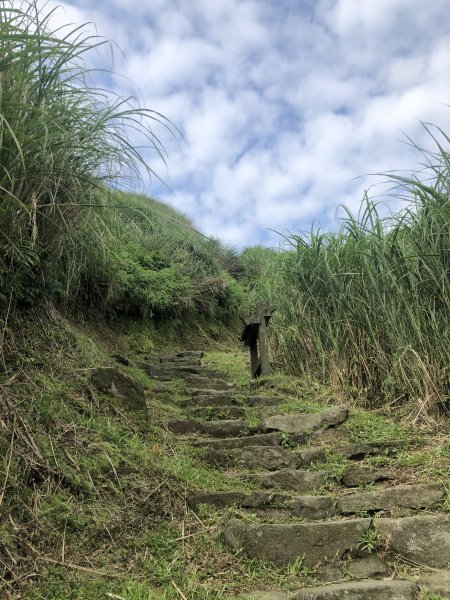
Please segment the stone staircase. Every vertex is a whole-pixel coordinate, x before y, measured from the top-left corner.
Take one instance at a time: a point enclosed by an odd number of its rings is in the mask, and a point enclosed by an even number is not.
[[[202,504],[218,508],[235,507],[256,515],[256,519],[232,518],[222,530],[222,542],[233,551],[266,560],[281,568],[296,561],[311,572],[320,585],[292,591],[258,591],[232,598],[319,600],[347,598],[357,600],[405,600],[450,598],[450,516],[440,508],[448,491],[441,482],[403,482],[389,469],[368,464],[367,457],[388,456],[395,460],[396,454],[407,446],[407,442],[397,440],[353,444],[339,427],[347,420],[351,409],[343,405],[333,406],[314,413],[284,413],[280,408],[285,401],[277,389],[276,378],[265,387],[245,386],[239,388],[224,380],[222,374],[202,363],[203,352],[183,352],[144,363],[141,368],[151,377],[163,383],[181,377],[190,389],[189,397],[183,404],[186,418],[173,420],[166,425],[169,431],[192,441],[192,446],[201,451],[201,460],[210,466],[223,471],[224,476],[251,482],[253,491],[203,492],[188,499],[191,509],[197,512]],[[338,475],[326,469],[327,461],[333,454],[346,460],[345,470]],[[252,413],[251,426],[245,417]]]

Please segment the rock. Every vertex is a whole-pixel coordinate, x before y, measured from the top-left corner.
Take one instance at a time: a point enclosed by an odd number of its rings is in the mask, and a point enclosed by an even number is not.
[[[221,393],[230,392],[230,395],[235,395],[237,392],[235,388],[234,384],[229,383],[225,383],[212,380],[209,380],[208,383],[204,383],[205,387],[201,387],[202,382],[199,384],[194,384],[195,386],[190,390],[191,396],[206,395],[214,395],[214,393]]]
[[[383,454],[387,456],[391,456],[397,454],[399,450],[403,449],[408,445],[408,441],[384,441],[382,442],[375,442],[367,444],[359,443],[350,444],[346,446],[336,449],[337,453],[349,459],[358,460],[362,459],[368,455],[378,455]]]
[[[421,589],[431,594],[439,595],[445,599],[450,599],[450,571],[448,570],[443,572],[419,578],[419,584]]]
[[[241,436],[250,433],[249,428],[246,422],[239,420],[219,420],[217,421],[211,421],[200,424],[200,430],[204,433],[214,437],[225,438],[230,437]]]
[[[217,450],[225,450],[239,448],[243,448],[251,446],[280,446],[282,439],[281,434],[275,432],[271,434],[262,434],[258,435],[244,436],[220,439],[221,440],[197,440],[193,443],[198,447],[207,448]]]
[[[359,582],[347,582],[311,588],[307,588],[296,592],[291,596],[292,600],[342,600],[343,598],[351,600],[414,600],[417,589],[417,585],[409,581],[363,581]]]
[[[310,414],[292,414],[274,415],[264,420],[262,425],[264,429],[281,431],[285,433],[296,434],[307,434],[319,430],[335,426],[343,422],[347,419],[349,408],[343,405],[328,408],[318,413]]]
[[[161,356],[158,361],[162,364],[176,365],[181,366],[185,365],[188,366],[201,366],[201,361],[197,358],[191,358],[181,357],[171,355],[167,356]]]
[[[299,466],[307,466],[315,462],[325,462],[326,458],[325,452],[320,448],[311,447],[300,451],[297,453],[300,459]]]
[[[167,423],[167,427],[170,432],[177,434],[182,434],[180,435],[198,432],[200,431],[200,424],[196,421],[192,420],[180,419],[175,419],[177,420],[172,420]]]
[[[382,578],[387,577],[389,573],[387,565],[376,555],[371,555],[361,558],[357,558],[348,563],[346,567],[347,572],[354,578],[362,579],[377,578]]]
[[[210,398],[215,397],[216,399],[220,398],[224,399],[228,399],[232,396],[236,395],[237,391],[231,388],[227,390],[202,389],[191,389],[190,392],[191,396],[193,397]]]
[[[205,353],[202,351],[181,351],[176,354],[177,357],[184,358],[200,358],[204,357]]]
[[[95,388],[104,393],[113,395],[121,400],[129,407],[135,410],[146,412],[145,392],[143,386],[137,381],[124,373],[119,369],[115,367],[96,368],[91,374],[90,381]]]
[[[295,498],[292,507],[292,514],[297,517],[301,517],[308,520],[322,520],[331,517],[335,511],[335,504],[336,502],[334,498],[330,496],[300,496]]]
[[[353,466],[347,469],[342,478],[342,483],[347,487],[357,487],[361,484],[366,483],[373,483],[379,481],[388,480],[394,478],[388,469],[383,469],[371,467]]]
[[[191,507],[195,510],[197,510],[200,504],[205,504],[212,505],[216,507],[225,507],[235,505],[244,508],[259,508],[270,503],[275,498],[275,494],[270,492],[255,492],[251,493],[237,492],[218,492],[214,493],[207,493],[194,496],[188,502]]]
[[[337,582],[343,580],[344,578],[339,564],[330,563],[320,567],[317,571],[317,578],[322,581],[327,582]]]
[[[232,384],[217,378],[206,377],[189,375],[183,377],[185,384],[196,389],[202,389],[200,388],[209,389],[214,389],[217,391],[227,391],[233,388],[235,384]]]
[[[250,447],[229,450],[221,452],[219,451],[209,451],[203,456],[204,460],[210,464],[221,466],[238,466],[250,469],[260,469],[271,470],[285,467],[292,468],[296,466],[297,460],[294,454],[280,447],[264,446],[254,446]]]
[[[212,390],[208,390],[208,394],[195,396],[191,399],[180,402],[180,406],[185,407],[190,407],[197,406],[195,407],[218,408],[223,407],[225,403],[228,405],[238,405],[239,401],[235,398],[233,396],[236,392],[231,393],[227,392],[220,393],[217,395],[209,395]]]
[[[226,600],[289,600],[289,596],[286,592],[266,591],[256,591],[254,592],[241,594],[237,596],[229,596],[224,599]]]
[[[431,506],[443,498],[444,492],[442,484],[420,484],[418,485],[401,485],[369,492],[356,493],[351,495],[341,497],[337,503],[337,511],[341,513],[356,513],[368,511],[387,510],[391,510],[397,508],[426,508]]]
[[[189,413],[192,417],[197,418],[208,420],[227,419],[238,419],[244,417],[246,413],[245,409],[241,407],[237,406],[229,406],[225,405],[220,407],[204,407],[194,408],[189,411]]]
[[[439,514],[431,516],[415,516],[396,519],[380,518],[375,521],[375,526],[389,550],[408,560],[423,566],[435,568],[446,568],[450,560],[450,514]]]
[[[279,488],[285,490],[291,490],[297,492],[309,492],[322,486],[326,481],[329,475],[327,471],[312,471],[288,469],[277,471],[270,473],[261,473],[254,476],[254,479],[267,488]]]
[[[347,552],[358,545],[359,541],[369,528],[371,519],[355,519],[346,521],[334,521],[314,523],[288,524],[248,524],[238,520],[230,520],[223,533],[223,538],[226,544],[235,550],[242,550],[250,557],[259,557],[272,562],[278,566],[286,565],[304,555],[303,565],[312,568],[326,559],[340,558]]]
[[[277,397],[265,396],[248,396],[245,402],[248,406],[255,407],[259,407],[278,406],[284,403],[283,399]]]

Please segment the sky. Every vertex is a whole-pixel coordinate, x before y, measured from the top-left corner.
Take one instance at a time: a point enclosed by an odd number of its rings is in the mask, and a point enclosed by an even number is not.
[[[163,114],[183,133],[175,138],[163,129],[157,129],[167,152],[167,168],[152,151],[145,157],[164,182],[147,180],[144,191],[174,206],[192,219],[201,231],[238,248],[257,244],[277,246],[284,235],[310,229],[312,221],[326,229],[336,229],[342,203],[357,211],[366,188],[377,198],[384,190],[373,173],[418,169],[421,156],[406,143],[406,135],[419,144],[430,144],[420,121],[431,122],[450,132],[450,21],[447,0],[225,0],[66,0],[56,15],[60,23],[94,22],[98,34],[111,39],[124,53],[115,52],[114,73],[107,82],[118,94],[137,96],[140,103]],[[400,204],[389,194],[384,198],[394,211]],[[111,68],[109,55],[93,55],[93,65],[107,59]]]

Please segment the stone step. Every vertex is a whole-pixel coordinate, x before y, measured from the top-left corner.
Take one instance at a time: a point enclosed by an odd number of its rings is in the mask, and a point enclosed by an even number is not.
[[[193,408],[188,411],[188,415],[194,419],[201,419],[209,421],[224,419],[240,419],[246,415],[246,410],[242,407],[238,406],[226,405],[225,406],[215,407],[203,407]]]
[[[248,524],[234,518],[227,524],[223,532],[224,542],[234,550],[241,550],[251,557],[257,557],[268,560],[279,566],[286,565],[302,556],[304,566],[312,568],[324,563],[341,559],[345,556],[359,556],[364,549],[363,542],[371,529],[377,534],[377,545],[394,560],[398,557],[414,565],[436,569],[446,569],[450,559],[450,514],[438,514],[436,515],[422,515],[395,519],[379,518],[374,521],[368,518],[347,520],[288,524]]]
[[[325,562],[340,559],[352,550],[356,550],[361,539],[369,530],[371,523],[370,518],[326,522],[322,523],[263,524],[245,523],[236,519],[231,520],[224,528],[223,537],[225,544],[235,550],[241,550],[251,558],[258,557],[272,562],[277,566],[283,566],[303,556],[304,566],[312,568]]]
[[[223,392],[232,391],[235,395],[237,392],[235,385],[230,383],[223,382],[219,380],[210,380],[207,382],[200,382],[194,386],[190,391],[191,396],[206,395],[212,396],[211,392]]]
[[[181,351],[176,354],[176,357],[184,358],[193,357],[203,358],[205,354],[204,351],[198,350],[192,351],[194,350],[183,350],[185,351]]]
[[[382,581],[372,580],[367,581],[358,581],[339,583],[300,590],[289,597],[293,600],[340,600],[343,598],[351,600],[414,600],[418,591],[418,585],[412,581],[394,580]]]
[[[278,446],[269,445],[267,446],[251,446],[221,451],[215,450],[210,450],[204,454],[203,460],[212,466],[221,467],[235,467],[253,469],[276,470],[282,468],[295,468],[300,465],[297,456],[293,453]]]
[[[159,357],[159,362],[160,364],[172,366],[172,365],[177,366],[181,365],[186,366],[197,366],[201,365],[201,360],[197,357],[180,357],[172,355],[167,356],[163,356]]]
[[[262,425],[264,429],[269,431],[273,430],[280,431],[291,434],[310,434],[315,431],[326,429],[341,424],[347,419],[349,410],[346,405],[340,405],[331,407],[317,413],[294,413],[278,415],[274,415],[263,420]]]
[[[217,451],[244,448],[251,446],[279,446],[283,439],[281,434],[277,432],[268,434],[259,434],[248,436],[244,436],[228,438],[217,440],[205,440],[201,439],[195,440],[194,444],[195,446]]]
[[[242,402],[251,407],[275,407],[281,405],[286,401],[281,398],[273,396],[254,395],[250,395]]]
[[[180,402],[180,406],[187,408],[191,407],[204,408],[221,408],[227,405],[237,406],[240,405],[240,400],[234,397],[237,391],[230,389],[232,390],[218,391],[217,390],[215,396],[210,393],[214,390],[199,390],[200,392],[207,391],[208,393],[203,395],[203,394],[196,395],[189,399]]]
[[[324,485],[326,481],[330,479],[330,473],[326,471],[322,470],[315,471],[298,469],[283,469],[278,471],[258,473],[252,476],[252,479],[257,482],[262,486],[266,488],[276,488],[289,491],[298,492],[309,492],[319,488]]]
[[[248,426],[246,422],[242,420],[223,420],[201,422],[190,419],[178,419],[169,421],[167,426],[170,431],[181,434],[196,433],[202,433],[217,438],[233,438],[237,436],[250,436],[257,433],[260,430]]]
[[[249,469],[256,469],[270,471],[284,469],[295,469],[306,466],[319,459],[323,453],[321,449],[312,448],[299,452],[293,452],[284,448],[277,446],[268,438],[262,436],[270,436],[275,434],[263,434],[260,436],[256,435],[249,438],[234,438],[234,440],[246,440],[246,445],[253,439],[255,443],[249,446],[245,445],[235,446],[231,449],[221,450],[214,450],[210,449],[202,458],[211,465],[220,466],[237,466]],[[259,445],[261,438],[265,439],[268,443],[265,446]],[[226,438],[223,442],[227,442]],[[217,443],[216,447],[220,447]]]
[[[305,588],[292,593],[272,591],[258,591],[231,597],[230,596],[225,600],[341,600],[344,598],[350,600],[415,600],[418,589],[418,584],[410,581],[400,580],[377,581],[379,580],[367,580],[365,581],[355,581],[339,583],[323,586]]]
[[[400,451],[410,445],[410,441],[383,441],[367,443],[354,443],[334,449],[336,453],[349,459],[356,460],[361,460],[367,456],[376,455],[395,456]]]
[[[188,375],[183,378],[186,384],[193,387],[197,389],[205,388],[206,389],[210,388],[219,389],[223,389],[225,390],[230,389],[234,386],[227,381],[211,376],[206,376]]]
[[[394,474],[389,469],[383,468],[377,468],[369,466],[362,466],[352,465],[351,467],[347,468],[342,477],[341,481],[344,486],[349,487],[357,487],[362,484],[369,484],[377,482],[390,480],[395,478]]]
[[[189,506],[196,511],[201,504],[205,504],[221,508],[232,506],[237,506],[243,508],[252,508],[254,509],[263,507],[275,501],[278,502],[281,496],[272,492],[259,491],[250,493],[240,492],[220,492],[199,494],[191,497],[188,501]]]
[[[355,493],[337,498],[330,495],[300,496],[294,499],[291,507],[292,515],[310,520],[321,520],[344,514],[358,514],[364,512],[391,511],[402,509],[422,509],[431,507],[443,499],[445,491],[442,484],[420,484],[416,485],[400,485],[374,491]]]

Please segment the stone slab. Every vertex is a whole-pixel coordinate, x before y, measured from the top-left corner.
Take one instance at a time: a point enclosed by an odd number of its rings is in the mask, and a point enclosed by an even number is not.
[[[248,436],[242,436],[213,440],[207,440],[199,439],[194,442],[194,445],[198,447],[207,448],[213,450],[226,450],[238,448],[243,448],[251,446],[277,446],[281,445],[282,437],[280,433],[275,432],[270,434],[260,434]]]
[[[313,432],[335,426],[345,421],[347,418],[349,410],[346,405],[341,405],[328,408],[320,412],[311,414],[306,413],[292,414],[274,415],[265,419],[262,424],[262,427],[267,430],[273,430],[280,431],[291,434],[309,434]]]
[[[292,595],[292,600],[341,600],[344,598],[350,600],[414,600],[417,592],[417,585],[409,581],[376,581],[347,582],[311,588],[304,589],[297,592]]]
[[[329,473],[325,471],[310,471],[298,469],[284,469],[278,471],[266,473],[258,473],[253,478],[261,485],[267,488],[276,488],[298,492],[309,492],[321,487],[328,480]]]
[[[235,550],[242,550],[250,557],[258,557],[272,562],[278,566],[286,565],[302,556],[304,565],[308,567],[313,567],[325,561],[340,558],[346,553],[358,545],[360,539],[366,533],[370,526],[370,519],[358,519],[312,523],[290,524],[250,524],[234,519],[228,523],[223,532],[223,538],[226,544]]]
[[[377,530],[389,550],[410,561],[423,566],[440,569],[446,568],[450,562],[450,514],[438,514],[436,515],[421,515],[396,519],[382,518],[376,519],[375,524]]]
[[[255,469],[274,470],[282,468],[295,468],[298,463],[297,457],[291,452],[280,447],[272,446],[251,446],[244,448],[232,449],[224,451],[210,451],[206,453],[203,458],[206,462],[212,465],[228,467],[235,466],[243,467],[249,469]]]
[[[392,510],[398,508],[410,508],[417,509],[430,507],[444,497],[444,487],[440,484],[419,484],[417,485],[400,485],[374,491],[357,493],[339,498],[337,504],[337,511],[342,514],[385,510]]]

